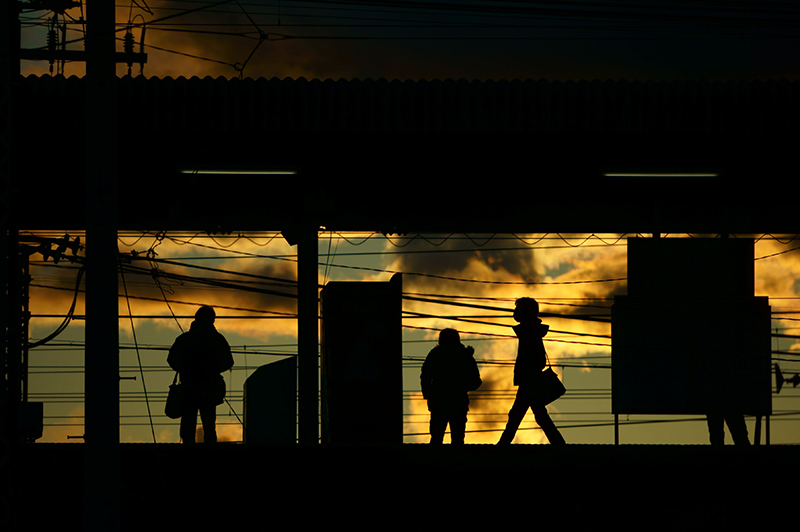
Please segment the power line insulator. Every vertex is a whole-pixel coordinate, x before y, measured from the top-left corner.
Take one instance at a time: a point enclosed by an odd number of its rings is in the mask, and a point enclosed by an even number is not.
[[[129,26],[124,36],[123,42],[124,50],[125,54],[129,57],[134,53],[134,37],[130,26]],[[127,61],[128,71],[128,75],[131,75],[133,61]]]
[[[57,44],[58,43],[57,34],[53,26],[47,33],[47,43],[48,49],[51,53],[49,61],[49,65],[50,73],[53,74],[53,69],[55,53]]]

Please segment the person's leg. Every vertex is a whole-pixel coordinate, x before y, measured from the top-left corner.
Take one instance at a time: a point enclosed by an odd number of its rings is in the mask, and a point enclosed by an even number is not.
[[[743,414],[726,414],[724,418],[730,432],[735,445],[744,445],[746,446],[751,445],[748,435],[747,427],[744,418]]]
[[[709,440],[711,445],[724,445],[724,417],[720,414],[707,414],[707,424],[709,435]]]
[[[513,440],[517,430],[528,409],[529,405],[525,397],[523,391],[518,388],[517,394],[514,402],[508,414],[508,420],[504,431],[502,434],[498,444],[510,444]]]
[[[565,440],[558,430],[554,423],[550,417],[545,406],[538,406],[536,407],[532,407],[536,422],[543,431],[551,444],[565,444]]]
[[[197,419],[197,414],[198,410],[196,404],[192,401],[185,401],[180,423],[180,428],[179,432],[181,440],[185,444],[191,444],[195,443],[195,439]]]
[[[451,435],[451,444],[464,444],[465,440],[465,436],[467,419],[467,412],[462,410],[455,410],[449,418]]]
[[[437,409],[438,410],[431,410],[429,429],[431,435],[430,444],[442,444],[448,421],[447,416]]]
[[[204,443],[217,443],[217,437],[215,425],[216,417],[216,405],[206,405],[200,408],[200,415],[203,427],[204,435],[203,439]]]

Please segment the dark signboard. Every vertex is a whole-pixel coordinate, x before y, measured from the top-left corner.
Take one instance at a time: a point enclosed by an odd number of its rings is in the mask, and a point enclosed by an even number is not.
[[[628,244],[628,296],[616,296],[612,311],[612,411],[618,414],[705,414],[717,412],[731,412],[762,415],[771,413],[770,312],[768,298],[754,296],[754,241],[745,239],[676,239],[629,239]]]

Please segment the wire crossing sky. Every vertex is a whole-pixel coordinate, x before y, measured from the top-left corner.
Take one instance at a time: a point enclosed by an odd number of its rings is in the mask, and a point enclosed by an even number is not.
[[[148,54],[146,64],[118,64],[118,76],[341,79],[594,80],[798,80],[800,6],[790,1],[514,1],[446,1],[132,0],[117,2],[117,50]],[[569,392],[555,411],[571,442],[610,442],[609,308],[615,296],[626,294],[626,239],[637,235],[414,235],[387,238],[378,234],[321,233],[319,241],[319,281],[386,281],[394,274],[403,273],[405,433],[409,442],[424,440],[426,410],[418,392],[419,366],[443,327],[457,327],[476,349],[486,386],[476,393],[468,427],[475,442],[493,442],[513,394],[508,364],[514,359],[516,343],[509,330],[512,301],[524,294],[538,299],[552,332],[547,338],[548,353],[558,363]],[[176,441],[177,426],[159,414],[171,376],[165,365],[166,349],[189,324],[198,305],[211,304],[218,309],[220,329],[235,347],[235,366],[229,376],[229,438],[240,438],[243,381],[262,363],[296,355],[296,254],[277,233],[214,236],[201,233],[128,232],[119,236],[125,285],[120,284],[120,338],[124,437],[131,441]],[[82,356],[84,314],[79,262],[32,264],[31,395],[46,401],[47,438],[55,442],[81,436],[83,409]],[[770,297],[773,319],[773,358],[787,375],[799,370],[796,357],[800,263],[796,235],[756,235],[756,294]],[[57,14],[21,2],[21,48],[28,50],[83,50],[86,12],[83,3]],[[624,420],[644,429],[627,432],[632,441],[654,443],[706,442],[703,419],[677,420],[662,431],[653,427],[654,420]],[[796,389],[786,386],[775,399],[774,442],[799,442]],[[83,62],[21,61],[23,75],[84,75]],[[520,436],[531,442],[540,441],[534,422],[528,420]],[[662,235],[668,239],[711,235]],[[148,154],[144,138],[141,157]]]
[[[566,1],[562,2],[514,1],[503,2],[327,1],[188,0],[138,1],[117,4],[119,51],[126,46],[148,54],[148,62],[133,74],[163,77],[187,76],[430,79],[456,78],[479,79],[598,79],[615,78],[638,79],[709,78],[743,79],[797,77],[791,58],[797,46],[799,10],[792,2]],[[60,16],[51,12],[24,8],[21,15],[23,48],[46,49],[52,41],[67,49],[83,49],[83,5],[68,9]],[[47,63],[26,61],[24,72],[43,72]],[[82,72],[81,63],[65,66],[65,75]],[[64,29],[48,38],[48,32],[58,27]],[[126,65],[120,64],[120,75],[126,73]]]
[[[320,287],[331,281],[386,281],[399,271],[403,274],[403,364],[404,442],[427,442],[427,411],[419,390],[419,367],[444,326],[458,329],[465,344],[473,346],[485,385],[471,395],[467,443],[493,443],[499,435],[514,393],[510,378],[517,347],[510,316],[515,298],[525,295],[540,301],[542,319],[551,327],[545,343],[551,361],[567,385],[568,393],[550,409],[569,442],[580,443],[612,443],[614,425],[611,407],[610,311],[614,296],[626,293],[626,239],[636,235],[510,235],[417,234],[388,238],[376,233],[319,233]],[[218,235],[174,233],[124,232],[118,238],[122,257],[140,257],[122,265],[120,280],[120,356],[122,441],[177,442],[177,423],[163,416],[163,403],[173,374],[164,361],[171,342],[188,326],[198,305],[211,304],[218,310],[217,326],[232,345],[236,365],[226,376],[229,402],[219,409],[220,434],[233,441],[241,441],[244,380],[261,365],[296,355],[296,255],[277,233]],[[59,330],[59,334],[30,350],[30,399],[45,402],[45,441],[79,441],[83,428],[83,294],[80,277],[81,251],[74,261],[43,261],[39,255],[32,256],[31,342],[36,342]],[[797,235],[756,235],[756,295],[769,295],[773,316],[773,360],[788,378],[800,369],[797,319],[800,254],[796,251]],[[621,419],[622,438],[625,443],[706,443],[707,435],[703,416],[637,416]],[[773,393],[772,443],[800,442],[800,398],[795,388],[785,385],[779,394]],[[541,435],[533,419],[525,419],[517,442],[541,442]],[[670,238],[702,238],[714,235],[666,235]],[[62,232],[37,233],[57,239]],[[68,310],[71,319],[63,325]]]

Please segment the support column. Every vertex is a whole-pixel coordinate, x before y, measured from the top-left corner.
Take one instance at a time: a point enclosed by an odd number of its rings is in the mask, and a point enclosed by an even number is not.
[[[9,260],[17,251],[16,246],[10,246],[9,239],[16,240],[16,231],[12,230],[11,205],[12,115],[12,87],[19,79],[18,36],[18,6],[16,2],[5,2],[0,9],[0,484],[0,529],[17,518],[17,509],[12,506],[12,466],[18,459],[15,451],[16,441],[17,398],[10,389],[13,379],[8,357],[12,357],[10,346],[7,342],[12,336],[7,333],[10,318],[8,310],[9,300],[5,290],[13,288],[8,284],[12,278]]]
[[[117,104],[115,62],[115,10],[113,2],[102,0],[87,0],[87,19],[85,96],[86,142],[85,162],[86,172],[86,281],[85,384],[84,529],[94,531],[120,530],[119,391],[117,232]]]
[[[318,227],[304,227],[298,236],[298,421],[299,425],[298,442],[304,445],[315,445],[319,443],[319,292],[318,269]]]

